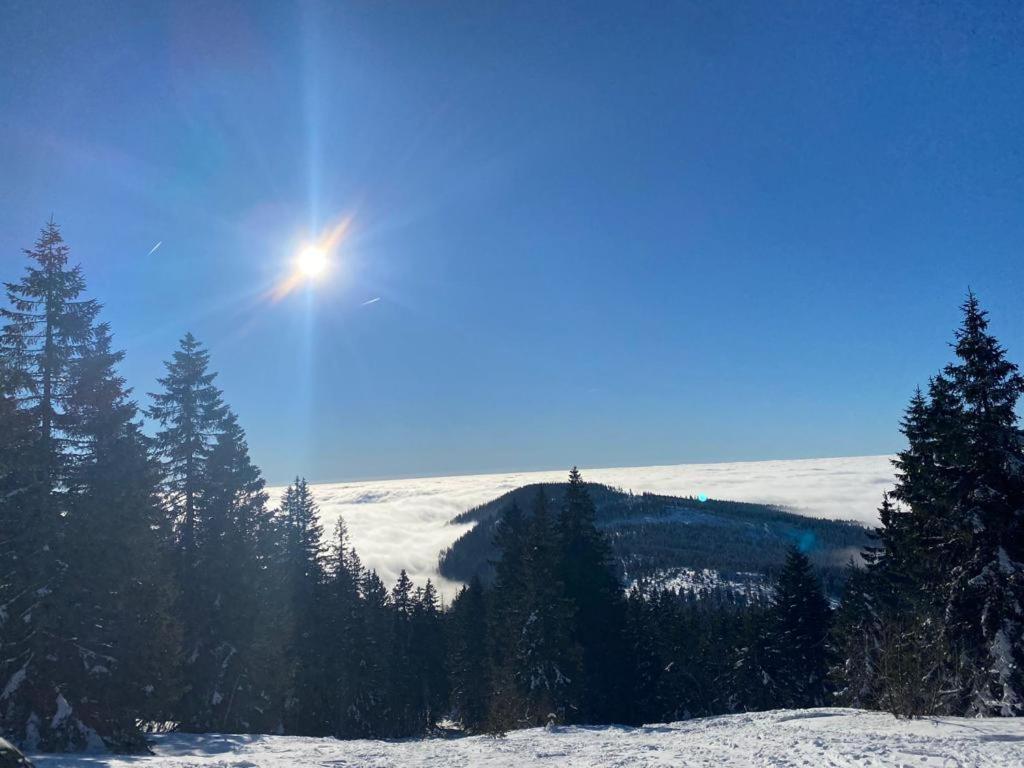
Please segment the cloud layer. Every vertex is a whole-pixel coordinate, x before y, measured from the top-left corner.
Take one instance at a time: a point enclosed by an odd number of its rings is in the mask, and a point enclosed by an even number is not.
[[[389,586],[403,567],[417,584],[431,577],[449,597],[458,585],[442,580],[436,571],[438,553],[472,526],[449,524],[452,516],[525,484],[563,481],[566,471],[536,472],[324,484],[312,486],[328,534],[342,515],[365,566],[375,569]],[[813,517],[854,520],[874,525],[882,492],[893,485],[893,471],[889,455],[846,458],[680,465],[582,470],[585,479],[639,492],[653,492],[683,496],[704,493],[713,498],[776,504]],[[270,489],[275,504],[283,488]]]

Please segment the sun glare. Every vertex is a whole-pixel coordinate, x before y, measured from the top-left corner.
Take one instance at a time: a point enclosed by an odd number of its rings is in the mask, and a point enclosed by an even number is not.
[[[308,245],[301,250],[298,255],[296,261],[296,265],[300,273],[309,279],[315,279],[322,275],[326,270],[329,264],[329,260],[326,250],[316,245]]]
[[[293,254],[288,262],[288,272],[269,293],[271,300],[276,302],[302,286],[324,281],[335,272],[341,263],[338,252],[351,222],[351,217],[345,217],[316,237],[305,241]]]

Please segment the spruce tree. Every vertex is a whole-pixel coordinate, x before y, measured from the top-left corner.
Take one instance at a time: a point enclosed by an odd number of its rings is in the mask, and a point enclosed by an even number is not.
[[[284,527],[284,577],[286,581],[291,625],[288,649],[290,682],[286,703],[285,726],[289,732],[307,735],[323,735],[330,733],[334,718],[331,709],[331,683],[324,675],[324,631],[326,580],[323,533],[318,511],[307,482],[299,477],[286,489],[280,509]]]
[[[798,708],[824,705],[827,693],[828,660],[827,643],[831,611],[818,578],[813,572],[808,558],[794,546],[788,553],[778,580],[772,613],[771,638],[778,661],[779,684],[782,706]]]
[[[413,616],[417,601],[413,585],[404,568],[391,591],[390,607],[392,620],[388,658],[389,681],[388,686],[390,735],[394,737],[406,737],[418,734],[422,730],[423,721],[422,717],[419,669],[415,659]]]
[[[137,719],[167,720],[178,692],[177,669],[180,635],[173,613],[174,592],[168,557],[169,534],[158,502],[158,472],[139,424],[137,408],[116,369],[124,354],[113,350],[108,326],[96,325],[91,343],[71,367],[69,393],[64,414],[66,441],[75,448],[66,466],[67,546],[63,557],[67,571],[67,584],[62,604],[64,626],[78,627],[74,640],[81,661],[62,682],[69,689],[77,684],[93,708],[108,747],[135,752],[145,746],[135,724]]]
[[[892,495],[901,505],[882,508],[881,549],[867,555],[877,576],[874,597],[882,610],[879,685],[890,707],[909,715],[927,711],[1019,715],[1024,707],[1024,618],[1021,607],[1024,596],[1024,474],[1024,454],[1015,409],[1024,381],[988,328],[987,316],[972,293],[963,304],[963,322],[955,337],[956,360],[930,382],[927,399],[919,393],[912,400],[902,426],[909,446],[896,457],[897,485]]]
[[[654,615],[658,603],[647,598],[643,588],[634,585],[627,596],[625,634],[629,656],[633,661],[633,667],[630,671],[630,689],[627,697],[630,704],[629,721],[637,723],[654,722],[660,718],[658,690],[665,665],[659,656]]]
[[[570,472],[568,485],[558,522],[560,551],[559,556],[561,575],[566,597],[572,607],[571,620],[571,639],[580,649],[581,678],[576,687],[572,720],[579,722],[624,722],[628,717],[625,694],[629,684],[626,673],[631,665],[625,640],[625,601],[622,587],[612,567],[610,547],[595,525],[595,507],[578,470],[574,467]]]
[[[559,532],[549,511],[545,490],[542,484],[538,489],[527,526],[524,559],[526,580],[523,612],[516,635],[515,660],[517,681],[525,703],[524,715],[529,723],[537,725],[564,721],[572,699],[572,685],[577,676],[578,655],[571,639],[571,632],[574,606],[566,596],[562,577],[559,546]]]
[[[856,566],[851,562],[847,570],[847,577],[842,600],[835,613],[832,625],[830,643],[835,652],[836,661],[829,675],[837,700],[845,705],[862,708],[877,708],[880,704],[880,691],[879,664],[882,651],[881,642],[881,628],[882,616],[879,600],[881,591],[877,583],[879,576],[866,568]]]
[[[335,530],[334,543],[330,555],[323,622],[320,629],[327,646],[324,659],[328,674],[333,682],[330,705],[333,715],[332,734],[340,738],[357,738],[367,735],[371,728],[369,718],[377,692],[368,688],[367,671],[367,657],[368,643],[365,611],[360,592],[360,586],[363,576],[362,567],[357,554],[350,545],[344,520],[339,517]]]
[[[393,730],[391,723],[393,708],[390,696],[389,683],[391,676],[391,655],[393,625],[391,600],[386,588],[374,570],[364,572],[361,583],[365,629],[364,666],[362,670],[364,690],[368,692],[361,717],[365,725],[364,737],[381,738],[390,735]]]
[[[472,733],[482,731],[486,727],[490,705],[491,667],[488,632],[487,605],[484,590],[478,575],[459,592],[452,604],[448,618],[450,630],[449,646],[451,657],[451,694],[455,717],[460,721],[464,729]]]
[[[515,500],[500,513],[493,543],[500,556],[495,563],[495,578],[491,596],[491,609],[489,613],[490,649],[492,660],[490,707],[487,730],[493,733],[503,733],[512,728],[523,727],[526,707],[517,675],[516,657],[517,641],[525,619],[528,578],[526,561],[528,529],[526,519]]]
[[[446,641],[437,591],[429,578],[413,606],[412,629],[412,653],[419,696],[417,704],[421,723],[420,728],[432,729],[448,710],[450,689],[448,671]]]
[[[194,564],[189,583],[189,613],[196,623],[190,636],[193,642],[189,671],[191,688],[188,705],[192,727],[213,728],[227,732],[248,732],[273,725],[274,717],[267,717],[279,695],[276,677],[266,674],[269,666],[282,662],[270,652],[270,639],[257,635],[268,630],[260,622],[268,603],[275,595],[265,571],[263,538],[272,530],[263,478],[249,457],[245,435],[233,413],[225,408],[213,443],[203,463],[199,485],[193,501]]]
[[[791,698],[784,695],[783,690],[787,688],[786,675],[800,674],[801,670],[792,668],[784,663],[785,650],[783,637],[778,633],[774,615],[749,610],[744,612],[740,639],[731,668],[725,679],[729,689],[726,694],[729,709],[735,711],[762,711],[790,705]]]
[[[946,367],[945,376],[951,381],[962,407],[964,444],[952,494],[953,536],[947,551],[955,559],[945,612],[946,628],[952,647],[963,653],[969,670],[964,693],[968,711],[983,715],[1024,715],[1024,441],[1017,423],[1016,404],[1024,388],[1024,380],[988,328],[987,315],[972,292],[963,305],[963,323],[956,335],[956,361]]]
[[[101,741],[93,725],[77,698],[82,694],[60,686],[63,678],[79,664],[73,639],[76,628],[65,627],[63,616],[68,578],[65,555],[68,505],[65,482],[70,455],[66,432],[66,407],[70,396],[72,367],[86,350],[100,305],[81,296],[86,286],[80,266],[68,267],[69,249],[52,219],[43,229],[33,248],[25,251],[30,263],[20,281],[5,284],[10,306],[0,308],[4,325],[0,340],[8,402],[16,408],[9,419],[26,430],[20,435],[21,456],[12,463],[22,470],[8,507],[15,519],[11,519],[10,553],[15,562],[13,586],[4,608],[6,631],[0,709],[0,730],[28,748],[75,749]]]
[[[70,396],[72,383],[70,368],[85,352],[92,339],[93,328],[101,306],[97,301],[80,297],[86,288],[81,266],[68,267],[70,251],[52,218],[43,229],[33,248],[24,252],[31,262],[20,282],[6,284],[10,307],[0,307],[0,316],[5,322],[0,339],[0,351],[9,370],[18,372],[16,397],[20,407],[25,410],[32,421],[38,444],[39,478],[48,493],[50,503],[47,518],[59,513],[59,491],[68,454],[63,428],[66,422],[64,411]]]
[[[37,610],[43,607],[42,591],[50,590],[53,574],[42,565],[53,566],[47,549],[54,533],[47,530],[49,520],[38,513],[45,508],[46,489],[40,479],[38,456],[38,434],[33,428],[33,420],[26,410],[19,409],[17,395],[24,385],[28,373],[10,365],[13,361],[6,355],[0,358],[0,733],[25,747],[39,747],[38,721],[47,715],[47,689],[41,676],[44,671],[35,664],[33,653],[38,644],[34,635],[38,621]]]
[[[165,363],[166,375],[158,380],[164,391],[150,394],[153,403],[147,414],[162,426],[156,436],[157,447],[163,461],[165,502],[176,525],[178,545],[181,553],[179,569],[183,589],[187,590],[196,562],[196,509],[205,476],[206,461],[222,428],[226,414],[220,390],[213,384],[217,374],[209,370],[209,352],[188,332],[182,339],[171,360]]]

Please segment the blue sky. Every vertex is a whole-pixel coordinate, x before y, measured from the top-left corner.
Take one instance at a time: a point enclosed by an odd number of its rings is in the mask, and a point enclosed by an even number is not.
[[[300,472],[315,480],[593,466],[873,454],[898,448],[897,420],[912,390],[945,362],[961,296],[970,284],[992,313],[994,329],[1018,360],[1024,359],[1024,19],[1019,8],[995,3],[400,3],[5,3],[0,10],[0,278],[17,278],[21,251],[53,213],[128,356],[123,370],[143,403],[180,335],[190,329],[210,347],[220,383],[247,430],[254,456],[274,483]],[[329,279],[274,302],[266,298],[299,243],[346,216],[353,218]]]

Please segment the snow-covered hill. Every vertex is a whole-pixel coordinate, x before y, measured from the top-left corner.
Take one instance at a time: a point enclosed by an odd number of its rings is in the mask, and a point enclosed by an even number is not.
[[[912,722],[898,721],[888,714],[843,709],[820,709],[736,715],[637,728],[611,727],[571,727],[517,731],[504,738],[477,737],[385,742],[270,736],[171,735],[158,738],[155,758],[107,758],[100,756],[36,757],[38,768],[281,768],[288,766],[344,768],[422,768],[519,766],[602,767],[766,766],[851,767],[912,766],[925,768],[1024,767],[1024,719],[928,718]]]

